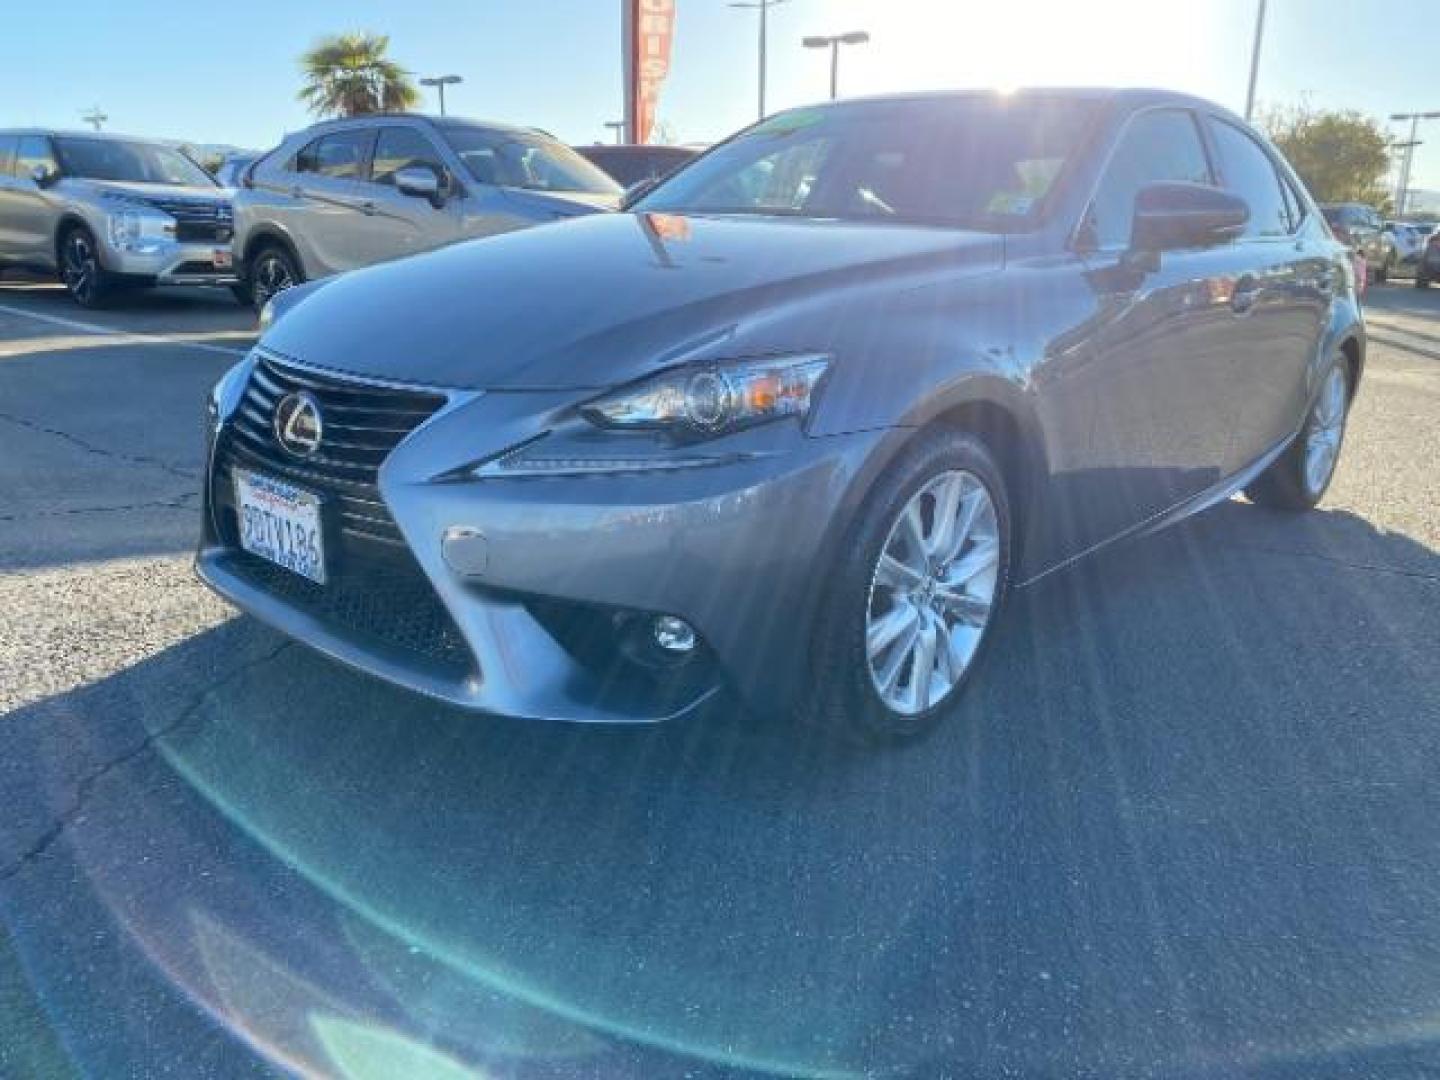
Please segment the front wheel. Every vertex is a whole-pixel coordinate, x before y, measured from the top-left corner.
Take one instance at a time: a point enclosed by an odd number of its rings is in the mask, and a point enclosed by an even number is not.
[[[1426,289],[1429,284],[1429,278],[1421,271],[1417,270],[1415,281],[1415,287],[1419,289]]]
[[[65,287],[73,300],[83,308],[103,307],[110,294],[109,283],[99,258],[98,247],[91,232],[83,226],[77,225],[70,228],[61,238],[59,246],[60,277]]]
[[[250,287],[251,301],[257,311],[263,309],[266,303],[279,293],[302,282],[302,274],[289,253],[279,246],[270,245],[262,248],[252,259],[246,278]]]
[[[1283,454],[1259,477],[1246,488],[1246,496],[1259,505],[1288,510],[1309,510],[1319,503],[1331,482],[1343,443],[1351,394],[1347,363],[1342,360],[1336,361],[1330,369],[1300,432]]]
[[[1384,284],[1388,282],[1390,276],[1393,271],[1393,257],[1387,257],[1380,263],[1376,273],[1375,280],[1377,284]]]
[[[837,563],[812,648],[812,692],[804,714],[811,723],[845,738],[872,743],[915,736],[933,727],[952,709],[972,674],[1005,596],[1010,568],[1011,518],[1003,475],[983,441],[962,431],[940,430],[921,436],[877,482]]]

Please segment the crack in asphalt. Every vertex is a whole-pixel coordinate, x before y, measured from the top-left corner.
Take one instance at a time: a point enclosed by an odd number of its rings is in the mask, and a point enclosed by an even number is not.
[[[140,742],[101,764],[76,782],[74,796],[70,804],[42,834],[8,866],[0,870],[0,885],[7,883],[35,860],[44,855],[78,818],[88,803],[96,784],[113,771],[140,758],[151,750],[157,742],[175,732],[201,708],[212,694],[252,670],[273,660],[294,643],[282,640],[275,648],[233,669],[202,690],[168,723],[146,734]]]
[[[67,441],[81,450],[113,460],[140,466],[157,468],[175,477],[191,481],[200,480],[200,470],[186,470],[159,459],[141,455],[131,455],[100,447],[66,431],[48,427],[22,417],[7,413],[0,413],[0,421],[6,421],[35,432],[52,436]]]
[[[1381,565],[1355,562],[1334,556],[1316,552],[1287,550],[1258,545],[1232,543],[1225,545],[1231,550],[1251,552],[1279,557],[1316,559],[1351,570],[1395,575],[1440,584],[1440,574]]]
[[[115,513],[154,509],[195,509],[200,496],[199,492],[189,492],[171,500],[154,500],[116,506],[88,507],[38,511],[30,513],[0,515],[0,523],[32,520],[44,518],[87,515],[92,514]]]

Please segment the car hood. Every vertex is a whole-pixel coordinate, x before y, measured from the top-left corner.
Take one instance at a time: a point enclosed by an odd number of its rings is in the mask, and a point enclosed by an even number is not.
[[[504,191],[507,198],[521,206],[542,214],[548,212],[558,217],[572,217],[595,212],[617,210],[623,197],[622,193],[544,192],[507,187]]]
[[[999,266],[1003,253],[1001,237],[955,230],[783,219],[626,214],[600,214],[471,242],[345,275],[317,288],[283,310],[262,344],[295,360],[353,374],[446,387],[480,389],[586,389],[613,386],[714,343],[738,337],[754,345],[758,323],[773,329],[788,311],[805,310],[810,324],[826,322],[826,301],[838,304],[873,290],[926,284],[940,274],[979,272]],[[761,341],[764,348],[815,347],[787,339]]]
[[[202,187],[198,185],[180,185],[93,180],[81,178],[72,178],[71,183],[98,194],[108,194],[124,196],[142,200],[157,199],[209,199],[217,201],[227,201],[233,194],[233,190],[217,187]]]

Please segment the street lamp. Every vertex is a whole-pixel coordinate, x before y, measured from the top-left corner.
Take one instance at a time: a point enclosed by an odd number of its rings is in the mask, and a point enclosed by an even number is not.
[[[1399,113],[1390,115],[1390,121],[1411,120],[1410,136],[1402,165],[1395,216],[1400,219],[1407,210],[1410,178],[1414,147],[1417,143],[1418,125],[1421,120],[1440,119],[1440,111],[1419,113]]]
[[[769,8],[789,0],[733,0],[727,5],[733,8],[759,10],[759,36],[758,40],[759,68],[758,117],[762,120],[766,113],[765,105],[766,95],[766,59],[767,15]]]
[[[1247,122],[1252,121],[1256,87],[1266,11],[1266,0],[1258,0],[1258,4],[1252,49],[1251,62],[1244,117]]]
[[[604,122],[603,126],[614,131],[616,144],[619,145],[623,143],[626,122],[625,120]]]
[[[440,112],[442,117],[446,115],[445,96],[445,86],[462,83],[463,79],[459,74],[448,74],[443,76],[422,78],[418,81],[423,86],[438,88]]]
[[[838,81],[838,65],[839,45],[844,44],[861,44],[870,41],[868,31],[853,31],[842,34],[830,36],[807,36],[802,39],[802,43],[805,48],[827,48],[831,50],[830,97],[833,101],[837,97]]]

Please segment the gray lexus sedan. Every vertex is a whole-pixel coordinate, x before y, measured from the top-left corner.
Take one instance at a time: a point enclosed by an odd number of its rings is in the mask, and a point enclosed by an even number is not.
[[[1240,118],[1208,102],[1156,90],[936,94],[858,100],[776,114],[721,144],[622,211],[486,239],[290,290],[271,302],[261,343],[216,386],[209,404],[207,497],[198,573],[238,606],[342,662],[447,702],[492,713],[584,721],[660,721],[690,710],[723,688],[761,711],[795,713],[845,736],[880,739],[917,734],[951,711],[979,662],[1006,595],[1108,544],[1176,520],[1241,491],[1263,505],[1301,511],[1321,500],[1334,470],[1366,351],[1350,260],[1290,167]]]

